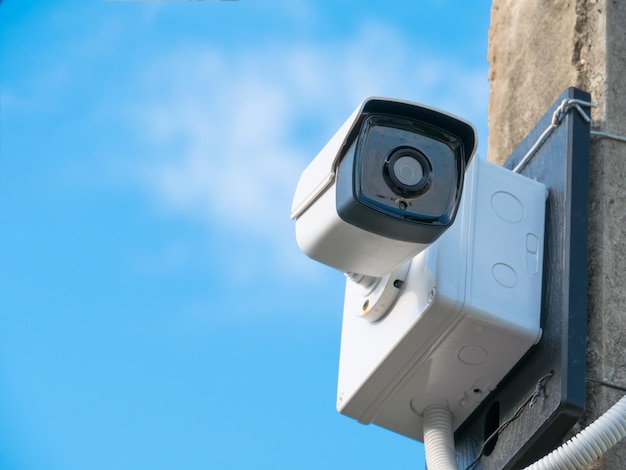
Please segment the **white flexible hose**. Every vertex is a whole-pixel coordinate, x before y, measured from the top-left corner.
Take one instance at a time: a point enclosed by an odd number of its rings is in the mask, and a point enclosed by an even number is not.
[[[426,409],[423,414],[424,445],[425,449],[426,462],[428,470],[458,470],[452,425],[452,414],[446,406],[434,405]]]
[[[595,421],[554,451],[525,469],[526,470],[576,470],[583,469],[597,459],[618,442],[626,436],[626,395]]]

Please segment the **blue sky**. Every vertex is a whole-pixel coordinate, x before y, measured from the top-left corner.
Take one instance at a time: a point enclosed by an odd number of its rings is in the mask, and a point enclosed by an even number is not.
[[[474,122],[485,154],[488,88],[486,55],[490,2],[400,1],[242,0],[235,2],[64,1],[2,0],[0,10],[0,469],[19,470],[277,468],[281,469],[424,468],[422,445],[374,426],[364,426],[334,411],[344,276],[306,258],[297,247],[288,211],[299,173],[364,97],[372,95],[394,96],[446,109]]]

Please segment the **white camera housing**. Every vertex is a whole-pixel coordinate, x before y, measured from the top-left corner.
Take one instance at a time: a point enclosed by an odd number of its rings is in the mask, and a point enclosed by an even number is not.
[[[294,195],[291,218],[296,220],[296,237],[301,250],[310,257],[344,272],[376,276],[386,275],[436,240],[454,221],[462,191],[465,170],[476,149],[475,131],[471,124],[447,113],[406,101],[372,97],[365,100],[303,172]]]
[[[364,296],[371,295],[352,279],[347,280],[341,343],[337,405],[339,411],[366,424],[373,423],[418,440],[423,440],[422,413],[430,405],[445,405],[452,412],[454,429],[458,428],[541,336],[540,319],[546,190],[544,185],[478,158],[469,167],[459,213],[453,226],[434,243],[411,260],[404,280],[397,291],[397,299],[381,320],[373,322],[363,321]]]

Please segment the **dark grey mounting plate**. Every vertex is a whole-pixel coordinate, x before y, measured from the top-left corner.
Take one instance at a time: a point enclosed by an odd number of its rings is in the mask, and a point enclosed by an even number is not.
[[[541,147],[521,173],[546,185],[550,191],[547,206],[543,282],[542,321],[543,337],[539,342],[455,434],[459,467],[464,470],[478,455],[486,434],[513,415],[515,411],[533,392],[540,378],[554,370],[554,374],[545,384],[545,389],[532,407],[526,406],[520,416],[503,430],[489,456],[483,456],[473,468],[487,470],[516,469],[525,467],[560,445],[562,438],[581,417],[585,403],[587,273],[587,259],[590,126],[573,108]],[[553,112],[564,99],[571,98],[589,101],[589,94],[579,89],[566,89],[505,163],[504,167],[513,168],[532,146],[540,135],[550,124]]]

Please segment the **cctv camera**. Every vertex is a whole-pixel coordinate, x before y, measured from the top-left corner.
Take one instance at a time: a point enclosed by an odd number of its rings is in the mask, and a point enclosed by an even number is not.
[[[301,250],[310,257],[344,272],[379,277],[391,272],[439,238],[454,222],[462,192],[465,170],[476,149],[476,135],[472,125],[447,113],[406,101],[369,97],[356,110],[304,171],[298,184],[293,202],[291,218],[296,220],[296,237]]]
[[[377,98],[366,99],[310,164],[300,177],[292,208],[292,219],[296,219],[296,237],[301,250],[312,258],[347,273],[338,382],[337,409],[364,424],[373,423],[412,438],[423,441],[423,414],[434,405],[449,409],[456,430],[541,337],[540,328],[546,187],[542,184],[476,157],[471,161],[477,143],[472,125],[446,113],[405,101]]]

